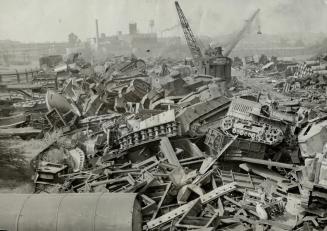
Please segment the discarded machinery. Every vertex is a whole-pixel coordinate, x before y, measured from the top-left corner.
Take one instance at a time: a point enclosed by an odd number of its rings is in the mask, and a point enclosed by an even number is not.
[[[277,118],[273,118],[270,115],[270,110],[269,106],[260,104],[261,103],[240,98],[236,98],[232,100],[232,101],[226,116],[222,122],[221,127],[223,131],[232,133],[248,139],[254,141],[270,145],[275,145],[280,143],[284,138],[284,131],[286,128],[285,124]]]
[[[175,114],[174,110],[171,110],[158,114],[140,122],[138,127],[133,131],[127,134],[121,134],[119,141],[121,151],[140,145],[150,142],[158,140],[162,137],[166,136],[169,137],[176,136],[178,132],[178,128],[177,124],[175,120]],[[120,129],[123,131],[123,128]]]
[[[241,158],[245,156],[248,157],[252,157],[258,159],[264,159],[264,154],[266,150],[266,145],[261,143],[257,142],[250,141],[245,139],[237,138],[231,145],[226,152],[224,156],[224,160],[234,160],[237,158]],[[225,134],[218,128],[210,128],[206,134],[206,138],[204,142],[214,153],[219,153],[223,148],[232,138],[231,136]]]
[[[217,98],[206,101],[193,104],[179,111],[176,117],[181,127],[182,134],[188,134],[192,135],[205,134],[210,126],[214,125],[226,115],[230,101],[227,97],[222,96]]]

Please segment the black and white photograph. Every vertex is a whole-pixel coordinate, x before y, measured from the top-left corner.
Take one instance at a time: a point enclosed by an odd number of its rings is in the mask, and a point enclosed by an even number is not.
[[[327,0],[0,0],[0,231],[327,231]]]

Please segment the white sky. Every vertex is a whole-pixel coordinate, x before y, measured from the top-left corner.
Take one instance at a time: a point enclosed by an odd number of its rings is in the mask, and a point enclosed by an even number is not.
[[[129,22],[137,22],[139,32],[149,32],[149,23],[150,19],[155,19],[155,28],[157,32],[177,24],[178,18],[173,0],[0,0],[0,40],[8,39],[26,42],[66,41],[70,32],[77,34],[81,40],[95,36],[95,18],[99,20],[100,33],[111,35],[115,34],[120,30],[127,34]],[[267,33],[274,34],[289,32],[318,32],[327,33],[327,0],[179,0],[182,9],[189,20],[193,30],[197,34],[215,36],[227,34],[239,29],[243,24],[245,19],[249,17],[257,8],[261,9],[260,19],[262,30]],[[170,33],[180,33],[176,30]]]

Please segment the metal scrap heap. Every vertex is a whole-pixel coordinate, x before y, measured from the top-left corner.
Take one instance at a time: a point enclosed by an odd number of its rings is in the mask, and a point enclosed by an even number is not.
[[[178,60],[154,56],[174,50],[173,55],[183,50],[178,37],[157,36],[153,30],[154,20],[150,21],[151,33],[144,34],[139,32],[135,23],[129,25],[129,36],[121,33],[108,37],[102,32],[99,38],[98,23],[96,19],[96,37],[83,45],[74,33],[69,34],[70,48],[65,49],[69,54],[64,62],[62,55],[51,55],[40,58],[40,70],[0,74],[0,89],[9,94],[0,98],[0,137],[18,136],[22,139],[38,138],[40,148],[30,161],[34,194],[10,194],[0,193],[0,230],[108,231],[216,231],[221,230],[244,231],[281,231],[285,230],[308,231],[327,231],[327,56],[314,58],[301,63],[293,58],[268,56],[264,54],[230,58],[229,55],[254,24],[258,24],[258,35],[262,34],[258,17],[260,9],[256,10],[245,22],[241,30],[226,45],[223,41],[224,49],[212,42],[206,50],[193,31],[180,5],[176,0],[175,7],[192,59]],[[244,43],[239,53],[263,52],[278,53],[279,45],[267,36],[259,42]],[[2,84],[2,79],[11,79],[16,76],[18,84]],[[134,51],[131,57],[124,56],[128,50]],[[272,47],[268,49],[263,48],[266,40]],[[216,17],[216,13],[208,10],[210,18]],[[26,76],[26,84],[22,84],[20,77]],[[144,53],[146,60],[135,57]],[[14,155],[7,155],[6,159],[15,159]],[[7,51],[4,60],[10,56]]]
[[[31,160],[31,167],[34,171],[35,201],[42,200],[43,193],[65,194],[84,193],[97,195],[101,192],[105,195],[125,193],[128,198],[135,198],[139,206],[130,207],[133,212],[140,211],[142,219],[131,230],[309,230],[313,228],[321,231],[326,225],[327,182],[326,178],[327,164],[327,125],[325,116],[317,115],[313,120],[309,110],[301,106],[294,110],[294,105],[279,104],[274,101],[262,101],[260,95],[244,95],[231,97],[224,88],[225,82],[220,79],[207,76],[185,76],[180,72],[167,71],[163,76],[150,71],[146,72],[137,63],[144,64],[139,60],[135,60],[121,68],[112,67],[120,73],[109,68],[101,74],[67,79],[60,93],[49,89],[46,95],[47,112],[45,116],[48,122],[43,140],[44,148]],[[84,202],[80,201],[76,209],[77,213]],[[0,197],[0,206],[8,199]],[[123,74],[126,68],[128,74]],[[10,221],[0,221],[6,224]]]

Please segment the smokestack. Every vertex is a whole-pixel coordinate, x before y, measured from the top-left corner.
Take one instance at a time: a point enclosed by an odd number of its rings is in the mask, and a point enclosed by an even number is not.
[[[130,23],[129,26],[129,34],[133,35],[136,34],[137,34],[137,23]]]
[[[96,47],[98,50],[99,44],[99,34],[98,23],[98,19],[95,20],[96,26]]]

